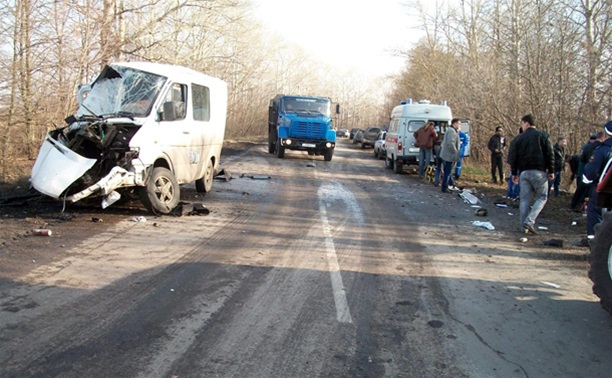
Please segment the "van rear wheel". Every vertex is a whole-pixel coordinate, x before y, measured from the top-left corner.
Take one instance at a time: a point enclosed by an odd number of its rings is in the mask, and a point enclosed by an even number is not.
[[[213,183],[214,164],[211,158],[207,164],[205,172],[203,177],[195,181],[196,190],[200,193],[207,193],[211,191]]]
[[[180,187],[175,177],[169,169],[161,167],[155,167],[148,179],[145,187],[140,188],[140,194],[141,200],[149,212],[156,214],[168,214],[178,205],[180,198]]]
[[[392,169],[393,167],[393,160],[390,159],[389,156],[385,156],[385,167],[388,169]]]
[[[393,171],[398,174],[403,172],[403,164],[397,161],[395,161],[393,167]]]

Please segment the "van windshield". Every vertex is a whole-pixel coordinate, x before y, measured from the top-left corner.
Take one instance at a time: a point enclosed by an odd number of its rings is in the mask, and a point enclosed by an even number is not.
[[[77,116],[91,115],[100,116],[116,115],[121,116],[144,117],[149,114],[156,99],[167,78],[131,68],[119,66],[107,66],[92,85],[91,90],[77,111]]]
[[[331,115],[331,101],[327,99],[307,98],[293,97],[283,98],[283,110],[286,112],[299,112],[318,113],[325,116],[330,117]]]

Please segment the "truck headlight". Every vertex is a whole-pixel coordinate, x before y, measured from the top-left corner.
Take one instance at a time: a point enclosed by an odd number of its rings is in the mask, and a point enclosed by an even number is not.
[[[286,139],[285,142],[286,145],[290,145],[292,144],[292,140],[290,139]]]

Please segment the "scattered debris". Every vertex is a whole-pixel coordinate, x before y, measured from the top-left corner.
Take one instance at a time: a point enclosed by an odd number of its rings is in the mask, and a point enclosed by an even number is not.
[[[135,222],[145,222],[148,220],[143,216],[140,216],[132,218],[132,221]]]
[[[230,172],[224,169],[221,169],[214,177],[215,179],[226,180],[224,181],[229,181],[233,178]]]
[[[479,199],[467,190],[464,190],[458,195],[467,202],[473,205],[475,205],[479,203]]]
[[[553,288],[557,288],[557,289],[561,287],[560,285],[553,283],[545,281],[541,281],[542,284],[553,287]]]
[[[307,163],[306,166],[306,167],[315,168],[316,168],[316,164],[313,162],[309,162],[311,163]]]
[[[554,247],[558,247],[562,248],[564,243],[565,242],[561,239],[551,239],[544,242],[544,245]]]
[[[103,219],[96,217],[92,217],[91,220],[92,222],[97,223],[102,223],[103,221]]]
[[[538,226],[538,229],[541,230],[548,230],[548,227],[542,226]]]
[[[524,243],[528,241],[529,240],[525,237],[522,237],[518,239],[520,242]]]
[[[491,231],[496,229],[495,228],[490,222],[477,221],[473,221],[472,224],[477,227],[482,227],[487,229]]]
[[[507,204],[503,203],[493,203],[499,208],[507,208],[508,206]]]
[[[38,236],[51,236],[52,234],[52,230],[48,229],[32,229],[31,231],[33,235]]]
[[[475,215],[477,216],[481,216],[485,217],[488,216],[488,210],[485,208],[479,208],[475,210]]]
[[[176,216],[191,215],[209,215],[210,211],[204,204],[197,202],[182,201],[172,210],[171,214]]]

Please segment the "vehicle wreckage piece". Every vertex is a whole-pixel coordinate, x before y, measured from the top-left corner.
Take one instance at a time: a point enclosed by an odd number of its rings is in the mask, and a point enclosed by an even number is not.
[[[145,207],[153,213],[169,214],[180,201],[180,185],[195,181],[198,192],[210,192],[213,177],[220,169],[220,158],[225,130],[227,99],[227,83],[184,67],[152,63],[130,62],[108,64],[92,84],[81,86],[77,93],[79,107],[75,115],[66,118],[66,126],[49,132],[45,138],[32,171],[31,183],[36,190],[53,198],[76,202],[88,197],[103,197],[102,208],[107,207],[117,200],[123,191],[136,189]]]

